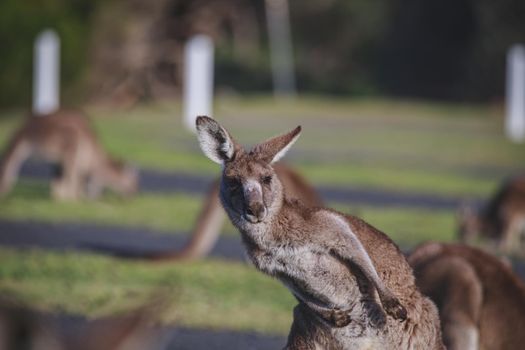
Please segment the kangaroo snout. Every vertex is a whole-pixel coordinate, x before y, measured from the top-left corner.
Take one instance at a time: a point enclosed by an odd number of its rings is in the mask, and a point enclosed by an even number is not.
[[[243,192],[244,196],[244,218],[251,223],[256,223],[261,222],[265,218],[267,214],[267,210],[264,204],[262,190],[261,185],[257,181],[249,180],[244,184]]]
[[[265,207],[262,203],[254,203],[254,204],[247,206],[244,213],[245,219],[251,223],[256,223],[261,222],[265,218],[267,213],[267,209]]]

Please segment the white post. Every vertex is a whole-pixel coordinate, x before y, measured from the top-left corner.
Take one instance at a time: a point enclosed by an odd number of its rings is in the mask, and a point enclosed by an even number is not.
[[[56,33],[52,30],[45,30],[39,34],[35,41],[34,50],[33,75],[33,113],[36,115],[43,115],[51,113],[55,111],[59,108],[59,78],[60,72],[59,63],[60,59],[59,54],[60,42]]]
[[[213,61],[214,48],[212,40],[208,36],[202,35],[196,35],[189,40],[184,49],[184,71],[183,94],[184,121],[186,126],[189,130],[195,131],[195,121],[197,116],[202,115],[206,115],[210,116],[212,112],[213,92],[213,69],[214,59]]]
[[[517,44],[512,46],[508,52],[507,61],[506,103],[505,131],[508,138],[514,142],[523,142],[525,138],[525,46]]]
[[[274,95],[278,97],[290,97],[295,95],[296,91],[292,46],[288,0],[265,0],[266,13],[271,61],[272,73],[274,89]]]

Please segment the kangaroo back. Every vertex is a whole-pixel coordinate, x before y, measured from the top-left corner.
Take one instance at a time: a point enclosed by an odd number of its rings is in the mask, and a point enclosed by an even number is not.
[[[435,302],[439,310],[444,340],[449,349],[506,349],[521,348],[525,342],[525,335],[522,330],[525,326],[525,286],[502,261],[478,249],[460,245],[432,243],[422,245],[415,250],[408,259],[414,270],[418,287]]]

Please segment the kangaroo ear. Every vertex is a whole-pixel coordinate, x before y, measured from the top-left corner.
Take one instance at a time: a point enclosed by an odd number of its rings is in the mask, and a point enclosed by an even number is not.
[[[201,149],[206,156],[213,161],[220,164],[223,164],[233,158],[236,148],[236,144],[229,134],[220,124],[210,117],[204,116],[199,116],[196,120],[197,135]]]
[[[277,161],[282,158],[298,138],[300,135],[301,129],[300,125],[293,130],[286,134],[272,138],[254,147],[251,152],[257,155],[260,159],[269,163],[273,163]]]

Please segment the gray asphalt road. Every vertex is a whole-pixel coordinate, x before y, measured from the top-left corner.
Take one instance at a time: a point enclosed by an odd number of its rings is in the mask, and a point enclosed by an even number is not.
[[[223,350],[227,349],[232,350],[269,350],[282,349],[286,343],[286,337],[268,336],[255,333],[245,333],[229,331],[216,331],[182,328],[172,330],[169,334],[170,340],[166,349],[175,350]]]
[[[68,224],[64,223],[58,224],[31,221],[27,222],[0,220],[0,245],[20,248],[41,247],[51,249],[65,250],[69,249],[91,251],[129,258],[138,257],[154,253],[161,253],[180,249],[185,243],[188,238],[188,234],[171,234],[146,228],[91,225],[93,224]],[[211,256],[229,259],[240,260],[244,259],[244,251],[239,236],[227,237],[222,236],[211,252]]]

